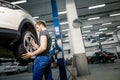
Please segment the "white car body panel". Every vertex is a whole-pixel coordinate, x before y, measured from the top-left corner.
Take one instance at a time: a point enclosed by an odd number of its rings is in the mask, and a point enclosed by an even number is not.
[[[8,8],[2,7],[0,7],[0,27],[11,29],[16,30],[18,29],[18,24],[19,26],[18,22],[19,24],[19,20],[18,11],[17,10],[13,10]]]
[[[6,28],[16,30],[18,30],[19,27],[21,22],[24,20],[22,19],[28,19],[32,21],[34,21],[31,16],[28,14],[26,13],[28,12],[24,12],[24,11],[20,9],[17,9],[13,10],[15,9],[11,9],[4,7],[0,7],[0,27],[2,28]],[[36,22],[32,22],[34,23]],[[27,15],[26,16],[26,14],[27,14]]]

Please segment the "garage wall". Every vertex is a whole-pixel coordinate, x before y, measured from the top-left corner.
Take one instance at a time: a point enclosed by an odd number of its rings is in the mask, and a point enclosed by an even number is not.
[[[70,49],[70,45],[69,42],[65,42],[67,43],[63,43],[63,50],[67,50]]]
[[[109,44],[118,42],[117,35],[112,35],[114,36],[110,39],[103,42],[100,43],[102,44]],[[93,43],[92,42],[92,38],[90,41],[86,41],[84,38],[84,43],[86,47],[94,46],[99,45],[98,41]]]
[[[114,40],[112,41],[107,42],[109,41],[107,41],[103,43],[102,44],[103,50],[110,52],[112,52],[116,54],[116,56],[118,51],[119,53],[120,50],[117,48],[115,47],[118,46],[118,42],[117,44],[118,41],[116,37],[116,35],[113,35]],[[84,42],[85,46],[86,56],[92,56],[95,52],[100,51],[99,46],[97,45],[99,45],[97,41],[97,43],[93,43],[93,44],[89,42]],[[67,41],[67,43],[63,43],[63,49],[65,50],[70,49],[70,45]],[[65,55],[66,57],[66,54]],[[68,54],[68,56],[69,56],[69,55]]]

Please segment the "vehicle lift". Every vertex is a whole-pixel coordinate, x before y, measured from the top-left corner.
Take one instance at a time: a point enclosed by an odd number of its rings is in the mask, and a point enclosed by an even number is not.
[[[65,63],[63,50],[62,43],[62,37],[60,29],[59,19],[58,16],[58,12],[57,7],[56,0],[51,0],[52,11],[53,19],[54,28],[55,40],[55,48],[58,52],[57,57],[57,63],[59,67],[59,74],[58,79],[60,76],[60,80],[69,80],[69,78],[70,78],[71,74],[70,70],[66,68],[66,64]],[[70,76],[68,76],[68,77],[67,79],[67,74],[66,69],[70,74]]]

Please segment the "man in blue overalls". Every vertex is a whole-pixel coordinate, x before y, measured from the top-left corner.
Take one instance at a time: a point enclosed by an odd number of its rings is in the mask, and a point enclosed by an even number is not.
[[[32,40],[32,44],[36,49],[35,51],[31,53],[32,52],[27,51],[27,53],[23,54],[22,57],[23,59],[27,60],[32,57],[35,56],[36,56],[34,64],[33,73],[33,80],[42,80],[43,75],[45,75],[45,80],[52,80],[51,64],[51,58],[49,54],[50,54],[50,52],[51,44],[52,40],[47,29],[46,30],[46,26],[45,22],[41,21],[38,21],[35,25],[37,31],[40,32],[40,36],[39,45],[37,44],[33,41]]]

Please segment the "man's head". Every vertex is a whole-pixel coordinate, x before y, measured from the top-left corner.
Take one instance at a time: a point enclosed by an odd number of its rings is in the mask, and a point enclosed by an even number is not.
[[[46,22],[41,20],[41,21],[36,22],[35,26],[37,31],[41,32],[43,28],[46,28]]]

